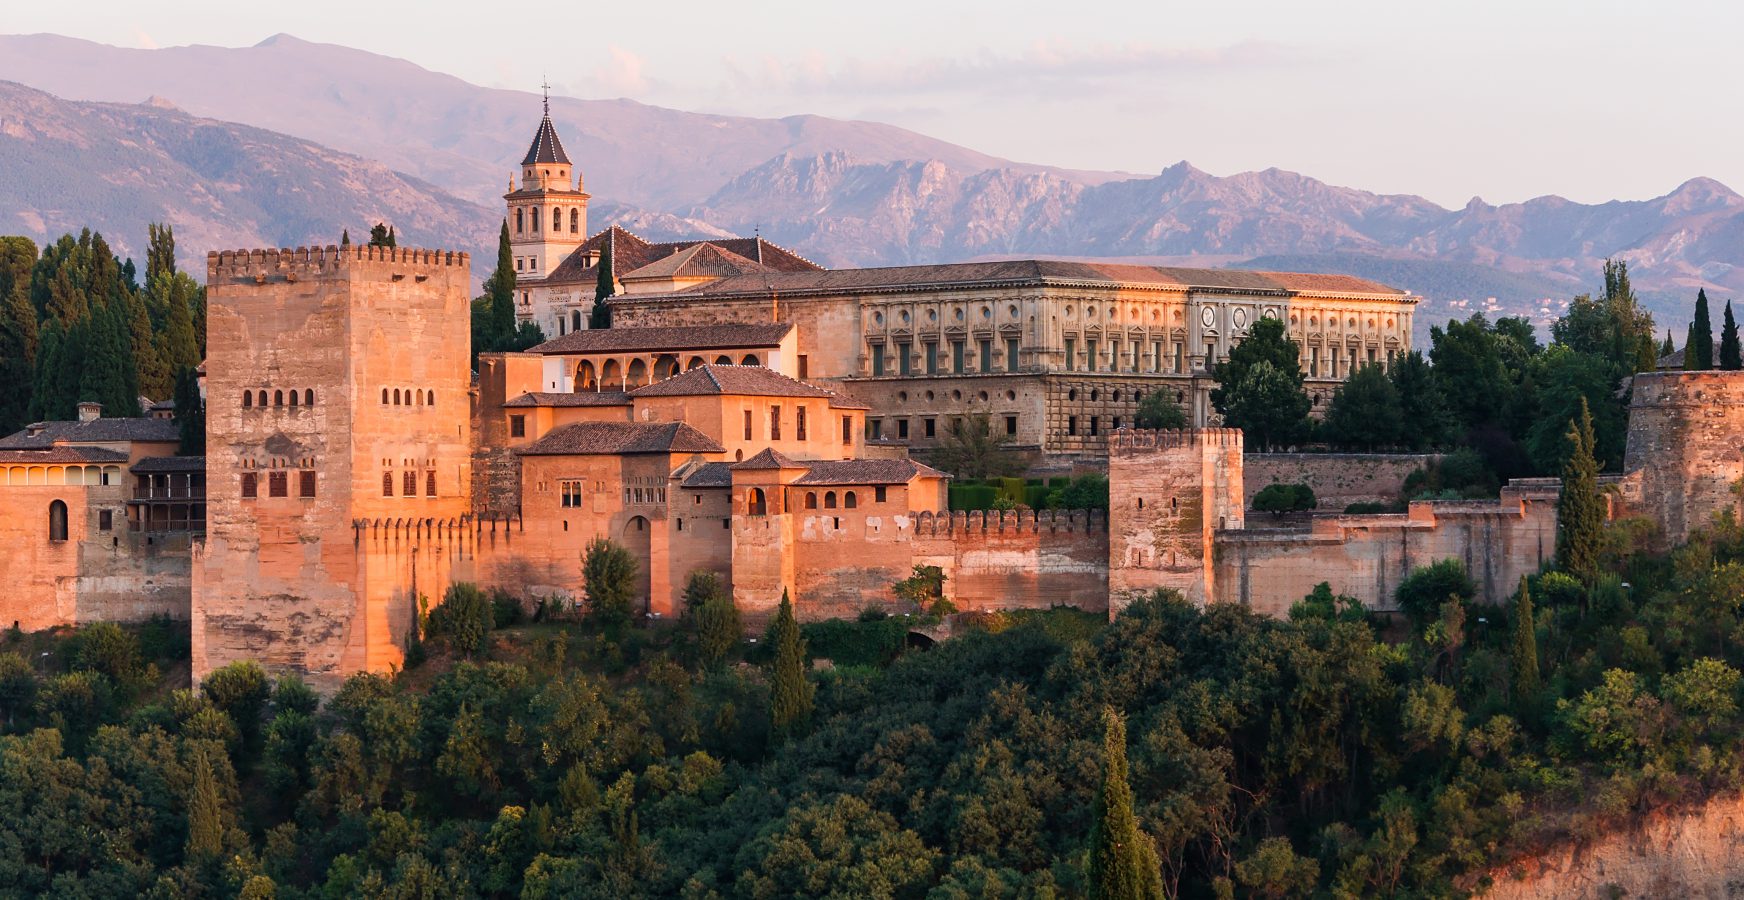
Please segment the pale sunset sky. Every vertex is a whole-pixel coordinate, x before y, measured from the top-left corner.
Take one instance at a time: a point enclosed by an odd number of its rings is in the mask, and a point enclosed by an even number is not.
[[[6,2],[0,13],[0,33],[49,32],[121,46],[250,45],[279,32],[394,56],[483,85],[533,90],[548,76],[556,93],[587,98],[623,97],[679,109],[763,117],[806,113],[887,122],[1017,161],[1151,174],[1183,158],[1219,176],[1275,165],[1344,186],[1423,195],[1443,205],[1460,206],[1475,194],[1498,204],[1554,192],[1582,202],[1653,197],[1702,174],[1744,191],[1744,116],[1738,115],[1744,5],[1715,2],[1282,2],[845,2],[411,3],[82,0],[75,4]]]

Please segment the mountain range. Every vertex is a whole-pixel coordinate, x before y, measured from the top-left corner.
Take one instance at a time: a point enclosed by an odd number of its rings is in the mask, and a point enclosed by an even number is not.
[[[1451,210],[1414,195],[1386,195],[1336,186],[1278,168],[1216,177],[1181,161],[1153,176],[1076,170],[1005,160],[892,126],[811,116],[763,119],[682,112],[629,101],[552,97],[551,115],[595,199],[593,227],[616,222],[658,239],[757,231],[826,265],[878,265],[1035,255],[1343,271],[1387,281],[1426,296],[1423,320],[1484,309],[1545,319],[1570,295],[1595,286],[1603,258],[1621,256],[1662,323],[1680,323],[1698,285],[1726,294],[1744,289],[1744,197],[1711,179],[1693,178],[1657,199],[1583,204],[1552,196],[1497,206],[1477,200]],[[535,94],[477,86],[403,61],[281,34],[246,49],[197,46],[135,51],[52,35],[0,36],[0,77],[47,93],[0,85],[0,209],[16,210],[13,228],[40,238],[86,223],[103,226],[122,246],[151,219],[168,219],[190,248],[331,242],[338,229],[391,220],[408,241],[488,252],[507,183],[537,123],[539,100]]]

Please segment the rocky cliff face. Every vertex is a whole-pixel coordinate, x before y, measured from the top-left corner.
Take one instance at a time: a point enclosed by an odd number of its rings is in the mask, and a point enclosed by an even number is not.
[[[1609,834],[1588,844],[1567,847],[1488,873],[1494,885],[1484,896],[1490,900],[1545,900],[1551,898],[1659,897],[1664,898],[1729,898],[1744,895],[1744,796],[1716,798],[1697,810],[1651,816],[1631,831]]]

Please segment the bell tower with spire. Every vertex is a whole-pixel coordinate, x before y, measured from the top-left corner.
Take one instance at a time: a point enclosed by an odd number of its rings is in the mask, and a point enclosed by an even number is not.
[[[519,189],[511,178],[508,193],[504,195],[511,246],[515,261],[517,281],[530,287],[543,280],[584,241],[587,235],[587,204],[590,196],[583,190],[581,174],[578,169],[571,177],[572,165],[553,126],[549,110],[549,84],[544,88],[544,115],[522,164]]]

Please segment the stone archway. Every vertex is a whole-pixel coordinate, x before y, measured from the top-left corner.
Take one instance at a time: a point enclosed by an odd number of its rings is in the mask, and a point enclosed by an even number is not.
[[[652,527],[650,522],[645,516],[635,515],[626,522],[620,535],[620,544],[636,559],[636,574],[634,591],[632,597],[632,610],[639,614],[647,613],[651,607],[651,551]]]

